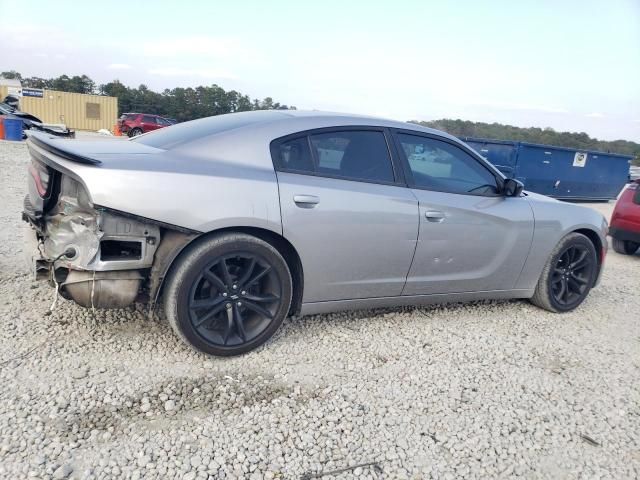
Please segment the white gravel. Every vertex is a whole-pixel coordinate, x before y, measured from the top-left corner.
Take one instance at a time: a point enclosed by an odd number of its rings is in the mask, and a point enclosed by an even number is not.
[[[522,301],[355,312],[288,320],[269,343],[255,352],[233,359],[206,358],[181,344],[163,319],[148,319],[142,307],[92,313],[64,300],[51,315],[46,314],[54,293],[46,284],[33,281],[21,268],[20,214],[28,155],[24,144],[0,143],[0,478],[309,478],[326,472],[326,478],[484,478],[523,476],[527,478],[639,478],[640,470],[640,256],[624,257],[610,250],[602,283],[576,312],[563,315],[550,314]],[[601,204],[594,207],[609,214],[613,205]]]

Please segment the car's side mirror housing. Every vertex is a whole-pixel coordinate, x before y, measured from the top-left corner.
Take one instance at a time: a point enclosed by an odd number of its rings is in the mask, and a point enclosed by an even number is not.
[[[512,178],[508,178],[504,180],[503,189],[503,195],[511,197],[517,197],[521,195],[524,188],[524,184],[518,180]]]

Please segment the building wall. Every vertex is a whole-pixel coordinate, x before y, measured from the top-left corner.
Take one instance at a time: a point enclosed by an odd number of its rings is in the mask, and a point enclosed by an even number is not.
[[[94,130],[105,129],[112,130],[117,120],[117,97],[112,97],[64,92],[44,89],[42,98],[26,96],[20,97],[20,109],[39,118],[45,123],[65,124],[70,128],[78,130]],[[8,94],[9,88],[0,84],[0,101]]]

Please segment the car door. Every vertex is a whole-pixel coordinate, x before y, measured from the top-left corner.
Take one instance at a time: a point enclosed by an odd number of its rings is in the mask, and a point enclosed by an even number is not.
[[[403,295],[455,293],[514,289],[530,248],[533,234],[533,213],[525,197],[506,197],[500,194],[500,178],[496,171],[455,141],[436,136],[409,131],[394,131],[395,144],[404,166],[409,185],[419,202],[420,218],[419,239]]]
[[[390,137],[382,129],[360,128],[322,129],[283,138],[272,142],[271,150],[277,172],[284,235],[294,246],[300,255],[304,273],[304,290],[303,303],[376,297],[397,296],[401,294],[415,249],[419,224],[417,199],[403,184],[399,168],[393,164],[389,147]]]

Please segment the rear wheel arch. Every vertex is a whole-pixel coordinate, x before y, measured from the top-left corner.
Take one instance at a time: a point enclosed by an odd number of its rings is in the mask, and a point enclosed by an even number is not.
[[[291,243],[283,236],[275,232],[265,229],[257,227],[245,227],[227,227],[211,231],[193,238],[190,242],[183,246],[167,268],[160,285],[158,289],[157,299],[162,295],[162,291],[167,280],[183,258],[193,249],[203,242],[215,236],[227,233],[242,233],[253,236],[262,240],[274,247],[282,256],[287,264],[291,274],[293,286],[292,299],[289,315],[296,315],[300,313],[301,309],[304,286],[304,277],[302,264],[298,253]]]

